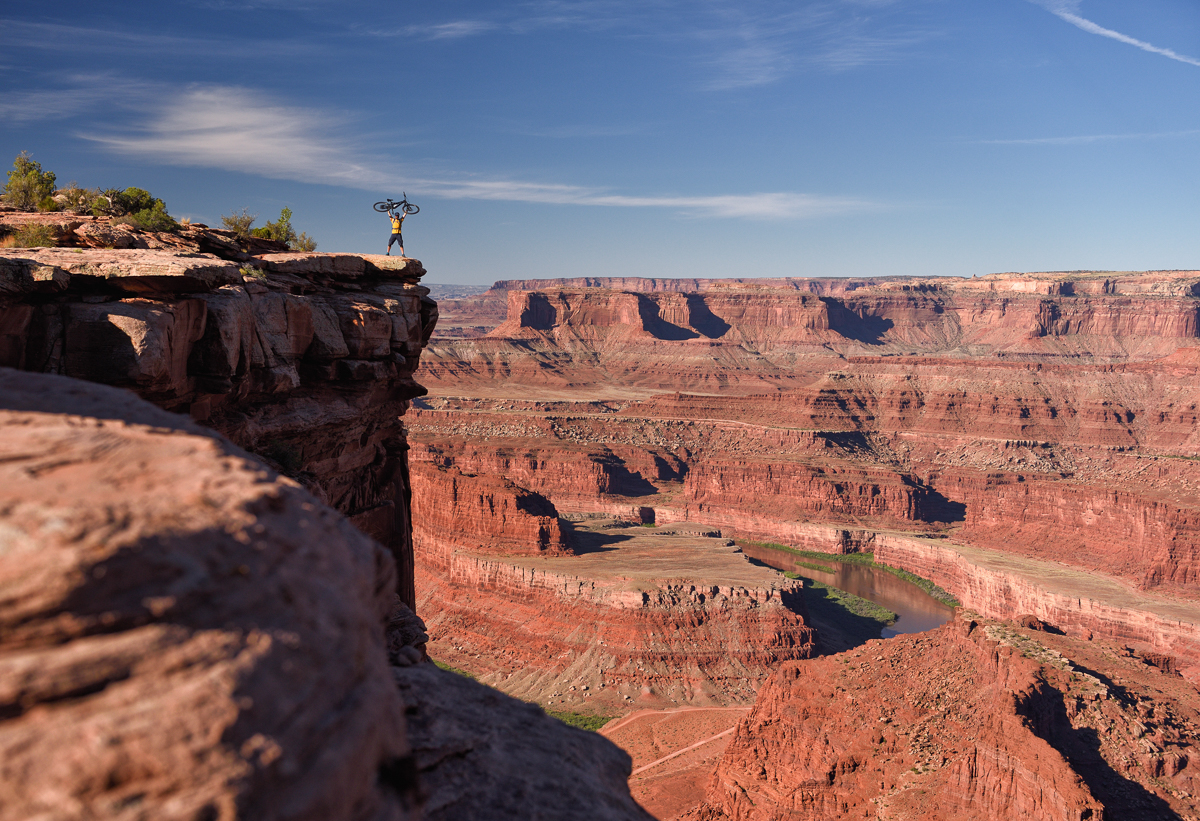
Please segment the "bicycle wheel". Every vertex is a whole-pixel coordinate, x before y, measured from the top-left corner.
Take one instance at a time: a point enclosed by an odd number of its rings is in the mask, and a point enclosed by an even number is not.
[[[407,215],[413,215],[419,212],[419,207],[412,203],[405,203],[403,206],[404,213]]]
[[[373,207],[375,211],[385,213],[396,205],[389,200],[388,201],[375,203]]]

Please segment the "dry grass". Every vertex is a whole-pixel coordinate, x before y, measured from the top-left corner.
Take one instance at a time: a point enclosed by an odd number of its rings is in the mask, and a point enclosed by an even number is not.
[[[56,233],[52,227],[46,225],[30,224],[19,228],[14,232],[0,239],[0,248],[22,248],[57,247],[57,240]]]

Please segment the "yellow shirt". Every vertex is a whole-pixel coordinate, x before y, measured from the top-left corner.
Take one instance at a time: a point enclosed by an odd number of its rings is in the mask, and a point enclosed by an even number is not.
[[[402,233],[402,227],[403,217],[398,217],[395,216],[391,217],[392,229],[392,233]]]

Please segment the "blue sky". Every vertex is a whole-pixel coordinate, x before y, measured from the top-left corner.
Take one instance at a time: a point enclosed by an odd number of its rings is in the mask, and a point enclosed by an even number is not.
[[[754,276],[966,275],[1018,270],[1200,268],[1200,5],[1192,0],[830,0],[803,2],[692,0],[533,0],[529,2],[343,3],[300,0],[93,3],[8,1],[0,12],[0,158],[25,149],[62,180],[103,187],[141,186],[164,198],[172,214],[218,225],[221,216],[246,206],[264,221],[291,206],[294,224],[330,251],[383,252],[389,228],[370,203],[405,191],[423,210],[406,223],[406,251],[424,261],[433,282],[484,284],[500,278],[594,275]]]

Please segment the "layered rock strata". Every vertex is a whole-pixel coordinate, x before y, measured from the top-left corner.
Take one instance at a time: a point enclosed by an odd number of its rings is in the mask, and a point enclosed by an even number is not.
[[[1200,487],[1198,410],[1200,273],[1185,272],[1004,274],[973,278],[841,280],[570,280],[497,283],[490,293],[457,301],[455,311],[481,325],[503,297],[507,315],[480,338],[433,339],[423,378],[434,394],[417,407],[411,423],[415,459],[480,474],[504,475],[570,513],[608,512],[644,522],[698,521],[742,536],[832,552],[883,550],[893,537],[912,537],[921,550],[892,550],[894,564],[934,575],[942,585],[990,616],[1013,617],[1013,601],[1057,625],[1133,642],[1144,651],[1176,654],[1181,668],[1200,672],[1200,628],[1191,615],[1167,616],[1174,600],[1196,600],[1200,586]],[[1106,593],[1049,587],[989,563],[989,593],[973,590],[974,549],[996,552],[1050,577],[1057,562],[1113,580]]]
[[[850,653],[782,665],[763,689],[751,715],[740,724],[712,778],[706,803],[686,816],[697,821],[725,819],[928,818],[949,819],[1028,818],[1052,820],[1114,818],[1171,819],[1195,816],[1197,771],[1193,753],[1200,716],[1194,688],[1135,659],[1123,659],[1113,648],[961,617],[935,632],[869,643]]]
[[[128,388],[165,409],[186,413],[270,461],[391,548],[401,568],[402,596],[412,605],[406,446],[399,420],[412,398],[425,392],[411,377],[437,318],[436,305],[418,283],[425,270],[416,259],[341,254],[247,253],[261,248],[237,245],[232,234],[198,227],[175,234],[137,234],[139,249],[68,248],[0,250],[0,365],[79,378]]]
[[[425,527],[424,507],[415,505],[418,606],[430,628],[430,655],[465,669],[507,693],[556,706],[602,713],[634,702],[646,705],[743,703],[749,701],[767,670],[784,659],[807,658],[814,652],[812,629],[806,625],[800,583],[783,579],[771,570],[751,566],[737,548],[708,531],[682,528],[675,532],[651,532],[602,519],[573,526],[567,543],[577,555],[521,558],[484,546],[466,549],[444,538],[443,531]]]
[[[319,499],[218,435],[121,390],[61,377],[0,369],[0,780],[0,814],[6,818],[220,819],[589,818],[634,821],[649,819],[628,794],[629,757],[601,737],[564,726],[538,709],[421,661],[427,637],[419,620],[395,597],[396,568],[390,553]]]
[[[490,552],[507,553],[560,554],[569,552],[557,510],[544,497],[519,487],[501,476],[465,474],[456,468],[439,468],[427,462],[415,462],[411,467],[414,491],[413,506],[421,511],[420,533],[435,534],[442,544],[476,548]]]

